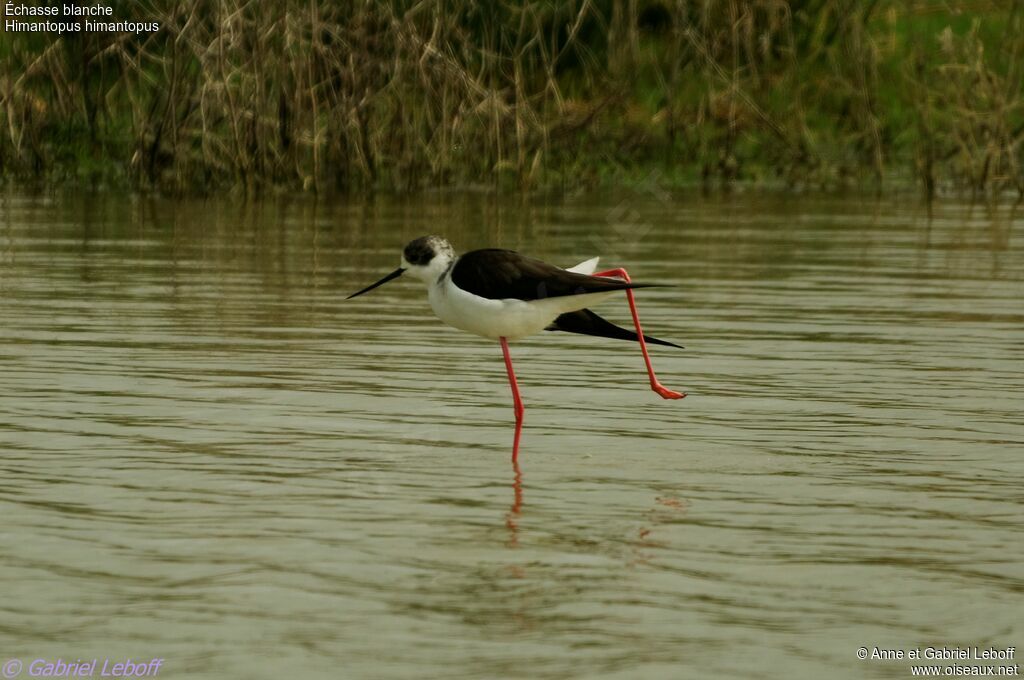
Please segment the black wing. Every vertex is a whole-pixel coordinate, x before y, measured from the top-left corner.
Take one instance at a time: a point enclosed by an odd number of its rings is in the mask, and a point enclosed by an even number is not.
[[[451,277],[455,285],[466,291],[487,299],[517,299],[527,301],[546,298],[656,286],[657,284],[629,283],[618,279],[592,276],[571,272],[509,250],[495,249],[482,249],[469,252],[461,256],[454,266]]]
[[[545,330],[560,331],[632,341],[637,341],[637,333],[615,325],[588,309],[562,314]],[[674,347],[682,349],[683,347],[670,342],[658,339],[644,334],[645,343]]]

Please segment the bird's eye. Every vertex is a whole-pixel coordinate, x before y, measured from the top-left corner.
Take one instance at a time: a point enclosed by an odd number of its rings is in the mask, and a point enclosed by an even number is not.
[[[405,255],[406,260],[411,264],[418,265],[425,265],[430,262],[434,255],[433,251],[428,248],[410,248],[406,250]]]

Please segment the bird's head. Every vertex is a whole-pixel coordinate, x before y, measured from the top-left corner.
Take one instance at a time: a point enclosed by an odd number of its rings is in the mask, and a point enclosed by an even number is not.
[[[429,235],[415,239],[404,247],[401,262],[401,267],[375,283],[349,296],[350,299],[367,292],[401,275],[407,271],[412,275],[427,283],[432,283],[438,280],[457,258],[454,250],[447,240],[439,236]]]
[[[412,275],[426,282],[434,282],[444,273],[456,258],[455,251],[448,241],[441,237],[431,235],[417,238],[404,247],[402,259],[402,267]]]

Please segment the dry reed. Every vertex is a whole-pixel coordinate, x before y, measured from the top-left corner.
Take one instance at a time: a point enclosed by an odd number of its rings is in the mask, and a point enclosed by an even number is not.
[[[1011,189],[1024,196],[1022,163],[1024,18],[1022,3],[957,3],[829,0],[569,0],[565,2],[398,1],[349,3],[228,0],[147,0],[113,4],[119,20],[160,21],[157,33],[4,34],[0,46],[0,170],[6,175],[114,182],[181,191],[227,187],[362,191],[476,185],[520,188],[625,181],[659,167],[665,181],[781,180],[790,185],[831,188],[866,181],[878,187],[912,173],[930,196],[943,189],[998,194]]]

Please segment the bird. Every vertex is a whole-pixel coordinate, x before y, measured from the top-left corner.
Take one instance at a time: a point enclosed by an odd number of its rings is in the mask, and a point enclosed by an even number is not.
[[[521,432],[525,411],[511,359],[508,343],[545,331],[559,331],[639,342],[652,390],[665,399],[682,399],[687,394],[666,388],[656,377],[647,348],[648,344],[682,348],[674,343],[643,334],[635,302],[633,290],[665,285],[633,282],[624,268],[595,272],[600,258],[592,258],[572,267],[564,269],[511,250],[492,248],[475,250],[459,255],[446,239],[434,234],[413,239],[403,249],[400,267],[374,283],[348,296],[351,300],[407,273],[427,284],[429,304],[440,320],[458,329],[500,342],[512,395],[516,422],[512,454],[513,465],[517,465]],[[614,325],[588,308],[625,291],[636,332]]]

